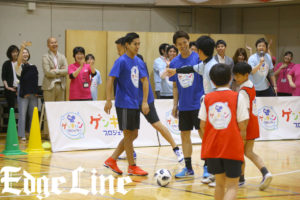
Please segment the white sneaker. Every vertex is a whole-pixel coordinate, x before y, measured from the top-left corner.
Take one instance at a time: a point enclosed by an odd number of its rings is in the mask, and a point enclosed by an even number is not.
[[[210,183],[207,185],[210,187],[216,187],[216,182],[215,181]]]
[[[215,182],[215,178],[214,175],[210,174],[209,177],[203,178],[202,178],[201,182],[205,184],[209,184],[210,183]]]
[[[181,149],[177,150],[174,152],[176,155],[179,163],[183,162],[184,158],[182,151],[180,150]]]
[[[126,160],[127,159],[125,150],[118,158],[120,160]]]
[[[118,158],[120,160],[126,160],[127,158],[125,150]],[[135,161],[137,156],[135,151],[133,153],[134,159]]]
[[[268,187],[272,180],[272,175],[271,173],[267,173],[263,178],[263,179],[260,184],[259,187],[259,189],[263,191],[264,190]]]

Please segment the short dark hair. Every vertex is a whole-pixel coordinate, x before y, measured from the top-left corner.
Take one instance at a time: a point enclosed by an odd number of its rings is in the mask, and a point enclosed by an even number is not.
[[[85,56],[85,61],[89,60],[91,57],[94,61],[95,59],[95,58],[93,54],[89,54]]]
[[[174,49],[178,55],[178,49],[173,45],[169,45],[167,48],[166,52],[168,53],[171,49]]]
[[[15,45],[10,45],[7,50],[6,54],[10,61],[11,59],[12,61],[12,52],[16,50],[17,50],[19,54],[19,48]]]
[[[125,37],[122,37],[118,39],[115,41],[115,44],[119,44],[123,46],[125,45]]]
[[[202,36],[197,39],[196,44],[197,49],[201,50],[206,56],[211,57],[213,56],[215,44],[214,40],[211,37],[207,36]]]
[[[140,54],[135,55],[142,60],[143,61],[144,61],[143,56]]]
[[[85,56],[85,49],[82,47],[78,47],[80,46],[76,47],[73,49],[73,56],[75,59],[75,55],[78,53],[83,53]]]
[[[229,65],[221,63],[217,63],[219,64],[215,64],[211,69],[209,74],[211,79],[216,86],[222,86],[228,84],[230,84],[229,83],[231,79],[231,69]]]
[[[286,55],[290,54],[293,59],[293,53],[290,51],[286,51],[284,54],[285,57]]]
[[[189,48],[193,47],[191,46],[196,46],[196,42],[193,41],[189,43]]]
[[[137,33],[133,32],[129,33],[127,33],[125,37],[124,42],[125,43],[131,44],[134,39],[139,38],[139,35]]]
[[[162,53],[163,50],[166,51],[166,47],[170,45],[166,43],[162,43],[159,47],[159,51],[160,55],[163,55],[163,51]]]
[[[268,42],[264,39],[266,38],[260,38],[256,41],[255,46],[257,47],[259,43],[265,43],[267,49],[268,47]]]
[[[233,71],[233,74],[242,74],[240,75],[250,74],[252,70],[252,68],[248,63],[244,62],[240,62],[236,64],[235,64],[232,71]]]
[[[189,34],[183,31],[176,31],[173,36],[173,44],[176,44],[177,39],[183,37],[187,39],[188,41],[190,39],[189,35],[187,35]]]
[[[248,59],[247,53],[245,49],[243,48],[238,48],[235,53],[233,57],[234,64],[238,63],[238,58],[241,53],[244,57],[245,61],[249,60]]]
[[[223,40],[219,40],[217,41],[215,46],[217,47],[218,45],[223,44],[226,48],[227,46],[227,45],[225,41]]]

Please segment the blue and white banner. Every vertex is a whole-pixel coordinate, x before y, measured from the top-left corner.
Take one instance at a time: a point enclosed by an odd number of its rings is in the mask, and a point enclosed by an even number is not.
[[[270,140],[293,139],[300,139],[300,97],[256,97],[257,101],[258,117],[260,128],[260,136],[259,140]]]
[[[256,99],[257,113],[259,122],[260,130],[260,136],[257,140],[271,140],[294,139],[300,139],[300,97],[257,97]],[[167,126],[176,142],[176,143],[181,144],[180,133],[178,129],[178,120],[173,118],[171,115],[173,100],[156,100],[155,103],[156,107],[159,117],[163,124]],[[192,142],[193,144],[202,142],[200,138],[197,131],[193,130],[191,136]],[[168,145],[167,141],[160,136],[159,137],[162,145]]]
[[[106,114],[104,110],[105,101],[70,101],[66,102],[46,102],[45,105],[52,148],[52,152],[64,151],[92,149],[115,148],[123,137],[123,133],[119,130],[117,117],[115,107],[112,108],[110,115]],[[141,116],[141,121],[139,135],[135,141],[133,146],[158,146],[158,142],[157,135],[154,128],[147,122],[143,116]]]
[[[105,101],[69,101],[67,102],[45,102],[49,130],[52,147],[52,152],[91,149],[115,148],[123,137],[123,133],[119,130],[117,117],[114,106],[108,116],[104,111]],[[260,140],[300,139],[300,97],[259,97],[256,101],[258,118],[260,127]],[[181,144],[180,132],[178,128],[178,119],[173,118],[171,114],[173,104],[173,100],[155,100],[156,109],[161,122],[168,128],[172,136],[177,144]],[[134,146],[147,146],[170,145],[159,133],[158,137],[155,129],[141,115],[139,135],[135,141]],[[191,139],[193,144],[202,143],[197,130],[193,130],[191,134]]]

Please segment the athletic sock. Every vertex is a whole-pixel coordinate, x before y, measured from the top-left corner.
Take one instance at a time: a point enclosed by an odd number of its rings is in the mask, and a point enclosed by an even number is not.
[[[176,154],[176,151],[180,150],[179,149],[179,147],[177,145],[174,149],[173,147],[173,150]]]
[[[245,182],[245,180],[244,175],[241,175],[239,179],[239,182]]]
[[[265,176],[268,172],[267,168],[266,167],[262,167],[260,170],[263,176]]]
[[[192,170],[191,157],[187,158],[184,158],[185,162],[185,165],[188,170]]]

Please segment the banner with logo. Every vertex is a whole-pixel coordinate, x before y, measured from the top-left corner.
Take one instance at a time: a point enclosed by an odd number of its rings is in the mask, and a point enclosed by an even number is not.
[[[258,116],[259,123],[260,127],[260,138],[257,140],[270,140],[293,139],[300,139],[300,97],[257,97],[255,109]],[[157,112],[162,123],[167,126],[177,144],[181,144],[180,132],[178,129],[178,119],[173,118],[171,114],[173,104],[173,100],[156,100],[155,103]],[[193,144],[202,142],[196,130],[192,130],[191,139]],[[169,144],[160,134],[159,137],[161,145],[167,145]]]
[[[52,152],[91,149],[115,148],[123,137],[123,133],[119,130],[116,112],[113,105],[110,116],[104,112],[105,101],[69,101],[67,102],[46,102],[45,105],[52,148]],[[140,129],[138,138],[134,141],[134,146],[158,146],[158,138],[155,129],[147,122],[143,116],[141,117]]]
[[[181,144],[181,137],[180,132],[178,126],[178,119],[172,116],[173,100],[155,100],[155,106],[159,117],[161,122],[168,128],[176,144]],[[197,130],[193,130],[191,133],[191,139],[193,144],[197,143],[201,143],[201,140]],[[159,133],[159,138],[161,146],[162,145],[169,145],[169,144]]]
[[[257,101],[257,111],[260,128],[260,136],[259,140],[270,140],[293,139],[300,139],[300,97],[258,97],[256,101]]]
[[[105,101],[96,101],[76,102],[45,102],[51,142],[53,151],[65,151],[91,149],[115,148],[123,137],[123,133],[119,129],[115,108],[113,107],[109,116],[104,111]],[[257,112],[260,128],[260,140],[300,139],[300,97],[258,97],[256,101],[256,114]],[[176,143],[181,144],[180,132],[178,128],[178,120],[171,115],[172,112],[173,100],[155,100],[155,106],[160,120],[169,130]],[[134,146],[147,146],[170,145],[145,119],[141,114],[139,137],[134,141]],[[191,139],[193,144],[202,143],[197,130],[193,130],[191,134]]]

